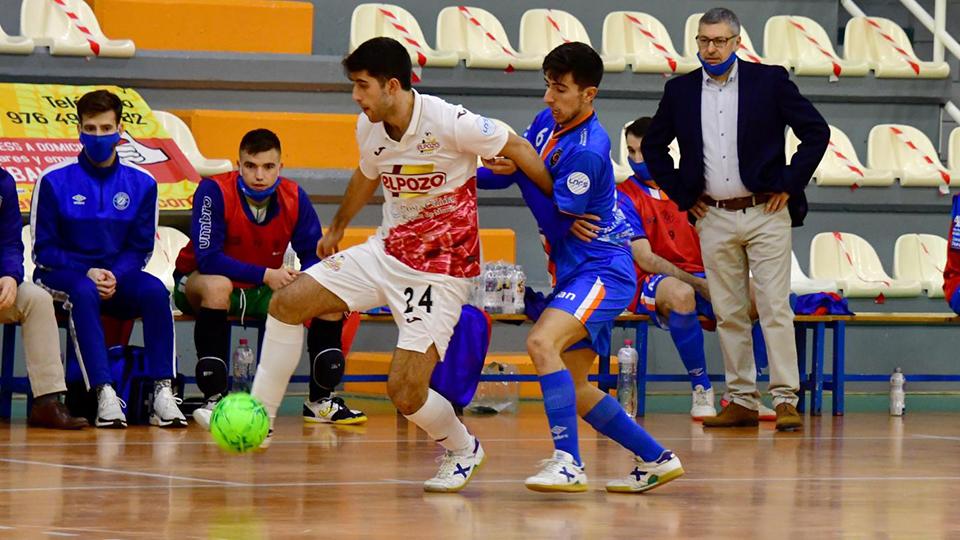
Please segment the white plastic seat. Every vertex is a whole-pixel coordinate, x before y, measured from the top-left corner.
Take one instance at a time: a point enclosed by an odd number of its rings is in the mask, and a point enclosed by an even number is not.
[[[234,163],[226,159],[209,159],[201,154],[194,137],[188,126],[178,117],[165,111],[153,110],[153,114],[165,130],[171,137],[191,164],[201,176],[210,176],[231,171]]]
[[[950,71],[949,65],[945,62],[928,62],[919,60],[902,28],[891,20],[878,17],[854,17],[847,22],[845,32],[845,54],[848,59],[866,62],[879,78],[948,78]]]
[[[948,140],[948,164],[949,168],[956,177],[960,177],[960,126],[952,130]]]
[[[829,146],[815,172],[813,177],[817,185],[832,186],[891,186],[895,180],[894,171],[871,169],[862,164],[850,140],[844,132],[835,126],[830,125],[830,139]],[[792,129],[788,129],[786,140],[786,152],[788,165],[792,156],[799,147],[800,141]]]
[[[31,38],[23,36],[12,36],[8,34],[0,26],[0,54],[14,54],[23,55],[30,54],[34,51],[35,43]]]
[[[632,169],[629,164],[625,128],[634,122],[631,121],[624,124],[624,129],[621,130],[619,152],[618,159],[612,159],[617,183],[623,182],[633,174]],[[680,155],[678,142],[675,138],[669,145],[668,149],[670,154],[674,161],[674,168],[679,167]]]
[[[933,145],[927,136],[914,127],[900,124],[878,124],[871,129],[868,136],[868,164],[870,168],[892,170],[899,179],[901,187],[927,187],[944,186],[949,184],[950,172],[943,166]]]
[[[555,47],[566,42],[582,42],[592,46],[591,42],[583,24],[574,16],[564,11],[553,9],[531,9],[523,13],[520,23],[520,50],[523,54],[539,56],[541,59]],[[601,54],[606,72],[623,72],[626,67],[626,61],[623,56],[613,57]]]
[[[886,273],[874,248],[866,240],[852,233],[826,232],[817,234],[811,242],[810,259],[810,274],[812,278],[834,280],[844,296],[858,298],[874,298],[881,294],[887,297],[913,297],[921,295],[921,283],[915,280],[907,280],[893,279]]]
[[[524,55],[516,51],[512,46],[499,19],[488,11],[478,7],[466,6],[450,6],[441,10],[437,18],[437,45],[438,49],[456,52],[468,68],[516,69],[525,70],[541,70],[543,55]]]
[[[929,298],[943,298],[943,273],[947,260],[947,240],[937,235],[923,234],[904,234],[896,240],[894,255],[894,275],[897,279],[918,280]]]
[[[866,76],[869,71],[869,65],[863,60],[842,59],[837,54],[826,32],[820,24],[807,17],[788,15],[770,17],[765,24],[764,33],[764,56],[769,62],[792,67],[797,75],[807,75],[832,77],[853,76]]]
[[[91,8],[82,0],[62,0],[62,4],[51,0],[22,0],[21,9],[21,31],[25,37],[32,38],[36,45],[49,47],[50,54],[60,56],[96,56],[122,58],[132,57],[136,50],[134,42],[126,39],[116,40],[107,38],[103,33]]]
[[[400,6],[389,4],[368,3],[358,5],[354,10],[351,17],[350,48],[351,52],[364,42],[375,37],[390,37],[396,39],[405,46],[410,54],[414,67],[422,65],[430,67],[451,67],[456,66],[460,58],[456,52],[432,49],[427,43],[419,24],[412,14]]]
[[[697,57],[698,49],[696,42],[696,37],[699,31],[699,21],[704,13],[694,13],[688,17],[685,25],[684,40],[684,56],[699,64]],[[741,25],[740,38],[741,36],[741,42],[737,52],[738,57],[742,60],[756,63],[773,64],[778,64],[770,59],[764,57],[759,54],[750,36],[745,27]]]
[[[172,292],[175,286],[173,278],[176,260],[181,250],[189,241],[187,235],[172,227],[160,226],[157,230],[152,256],[144,270],[162,281],[168,290]]]
[[[610,58],[623,57],[635,73],[687,73],[701,67],[696,58],[683,57],[675,49],[671,39],[664,25],[654,17],[646,13],[635,11],[613,11],[606,16],[603,23],[602,46],[603,53]]]
[[[35,269],[36,265],[33,259],[32,242],[32,237],[30,224],[28,223],[22,227],[21,233],[21,237],[24,248],[23,256],[24,262],[24,281],[33,281],[32,277]]]
[[[824,292],[838,292],[838,287],[836,281],[830,280],[816,280],[809,277],[803,271],[795,254],[791,250],[791,291],[798,295],[803,295]]]

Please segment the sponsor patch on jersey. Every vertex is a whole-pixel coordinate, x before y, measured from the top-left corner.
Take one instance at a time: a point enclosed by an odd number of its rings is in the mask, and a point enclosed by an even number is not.
[[[446,184],[447,180],[445,172],[422,173],[424,174],[381,173],[381,180],[385,190],[395,193],[406,192],[411,193],[426,193],[438,188]]]
[[[579,172],[573,172],[567,177],[566,184],[569,191],[575,195],[581,195],[587,192],[590,187],[590,179],[585,173]]]
[[[128,207],[130,203],[130,199],[129,195],[125,192],[117,192],[113,198],[113,206],[118,210],[124,210]]]
[[[477,118],[476,122],[478,128],[483,135],[489,136],[493,134],[496,130],[496,126],[490,119],[481,116]]]
[[[563,150],[564,149],[560,148],[555,151],[550,157],[549,166],[552,167],[556,166],[562,154]]]
[[[440,148],[440,144],[434,135],[428,132],[426,135],[417,146],[417,151],[422,155],[428,155],[436,153]]]

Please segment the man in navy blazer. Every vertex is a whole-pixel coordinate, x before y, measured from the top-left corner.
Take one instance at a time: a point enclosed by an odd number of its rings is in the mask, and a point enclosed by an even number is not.
[[[827,148],[830,128],[812,104],[802,96],[784,68],[739,61],[735,53],[740,43],[740,23],[735,13],[723,8],[713,8],[700,19],[697,40],[702,69],[668,81],[657,112],[642,142],[642,151],[651,173],[668,196],[697,220],[710,294],[716,313],[728,389],[733,398],[718,416],[704,421],[706,427],[756,426],[759,401],[752,350],[748,273],[753,271],[757,306],[769,357],[770,389],[777,414],[777,430],[801,429],[803,421],[795,409],[799,380],[790,301],[791,226],[800,226],[808,210],[804,190]],[[784,152],[785,129],[791,127],[802,143],[787,166]],[[666,147],[676,137],[682,157],[676,170]]]

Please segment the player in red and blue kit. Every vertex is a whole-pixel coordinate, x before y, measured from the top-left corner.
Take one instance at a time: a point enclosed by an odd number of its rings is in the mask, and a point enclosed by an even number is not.
[[[227,389],[227,360],[230,348],[229,315],[265,319],[273,292],[291,283],[300,272],[284,266],[284,257],[289,245],[299,257],[302,268],[306,269],[319,262],[315,247],[322,236],[321,225],[306,193],[293,181],[281,176],[281,143],[276,134],[265,128],[247,132],[240,142],[238,170],[202,180],[195,194],[190,243],[181,250],[176,262],[174,302],[184,312],[196,315],[194,339],[197,351],[196,381],[205,398],[204,406],[195,410],[194,417],[201,426],[208,427],[213,408]],[[342,378],[345,364],[341,343],[343,322],[340,313],[311,319],[308,335],[308,352],[311,370],[309,399],[303,404],[304,421],[340,424],[358,424],[368,419],[362,412],[349,409],[340,398],[332,393]]]
[[[947,255],[947,262],[944,269],[944,284],[943,288],[947,302],[955,313],[960,314],[960,195],[954,195],[953,199],[951,224]]]
[[[535,146],[553,176],[553,184],[535,185],[507,160],[499,159],[484,161],[490,169],[478,171],[478,185],[485,188],[499,188],[516,182],[541,229],[556,286],[527,340],[527,348],[538,372],[555,451],[540,472],[526,480],[526,487],[536,491],[580,492],[587,490],[587,479],[578,450],[577,413],[593,427],[635,453],[636,466],[627,477],[606,484],[609,492],[640,492],[655,488],[684,474],[678,457],[661,446],[625,413],[617,401],[586,381],[597,352],[607,353],[614,319],[631,303],[637,285],[628,243],[633,234],[617,204],[617,194],[609,155],[610,141],[594,112],[593,104],[604,69],[599,55],[585,43],[561,44],[547,55],[542,66],[548,86],[543,100],[550,107],[538,114],[524,136]],[[594,217],[595,233],[593,240],[579,238],[570,230],[577,217]]]

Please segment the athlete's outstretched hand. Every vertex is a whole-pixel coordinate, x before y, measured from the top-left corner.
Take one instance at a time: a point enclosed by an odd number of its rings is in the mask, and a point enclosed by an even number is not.
[[[594,223],[599,221],[601,217],[591,214],[585,214],[579,219],[575,220],[569,231],[577,238],[584,241],[589,242],[596,238],[600,227]]]
[[[262,281],[274,291],[278,290],[293,282],[296,278],[299,272],[289,268],[283,267],[277,269],[267,268]]]
[[[325,258],[337,252],[338,250],[338,245],[343,236],[343,231],[336,231],[330,230],[317,242],[317,254],[320,259]]]

